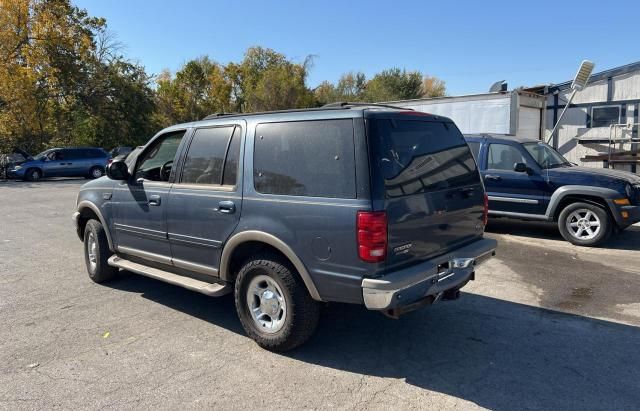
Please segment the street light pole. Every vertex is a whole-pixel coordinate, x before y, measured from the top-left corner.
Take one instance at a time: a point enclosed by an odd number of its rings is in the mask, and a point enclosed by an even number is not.
[[[558,127],[559,126],[562,119],[570,105],[574,97],[578,91],[578,89],[574,89],[571,94],[567,102],[567,103],[561,113],[547,141],[547,145],[551,142]]]
[[[589,78],[594,67],[594,63],[585,59],[581,64],[578,71],[575,76],[573,81],[571,85],[572,92],[564,108],[556,122],[550,135],[547,141],[547,144],[551,142],[557,130],[562,119],[570,105],[573,99],[577,92],[583,90],[586,86],[588,82]]]

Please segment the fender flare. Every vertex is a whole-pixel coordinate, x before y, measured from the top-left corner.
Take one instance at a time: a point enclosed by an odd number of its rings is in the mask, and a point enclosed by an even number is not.
[[[284,254],[294,266],[300,275],[309,293],[314,300],[322,301],[315,285],[304,264],[287,244],[278,238],[270,234],[260,231],[243,231],[232,236],[226,243],[223,249],[220,266],[220,278],[225,281],[229,282],[231,274],[229,268],[231,256],[237,247],[244,243],[251,241],[265,243],[275,248]]]
[[[608,205],[610,200],[620,197],[622,195],[618,191],[604,187],[585,186],[579,185],[567,185],[561,187],[554,191],[550,198],[550,201],[545,214],[548,219],[553,219],[556,211],[561,201],[566,197],[570,195],[585,195],[602,198]]]
[[[102,225],[106,235],[108,243],[109,249],[113,252],[115,252],[109,227],[100,210],[95,204],[87,200],[84,200],[77,204],[77,210],[81,213],[85,209],[91,209],[98,217]]]

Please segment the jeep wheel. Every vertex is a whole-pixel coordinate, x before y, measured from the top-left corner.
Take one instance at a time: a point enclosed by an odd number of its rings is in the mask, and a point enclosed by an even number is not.
[[[564,239],[576,245],[587,246],[595,246],[607,240],[611,234],[612,230],[612,221],[606,210],[596,205],[584,203],[572,203],[563,209],[559,216],[558,223],[559,229]]]
[[[107,261],[111,254],[105,232],[101,223],[96,220],[89,220],[86,225],[84,233],[84,253],[87,270],[90,278],[97,283],[102,283],[113,279],[117,274],[118,268],[109,266]]]
[[[274,256],[264,256],[248,261],[240,270],[235,285],[235,303],[239,318],[246,333],[262,347],[268,350],[283,352],[294,348],[302,344],[310,338],[317,326],[320,314],[320,304],[311,298],[302,280],[291,266],[287,263]]]
[[[25,174],[25,180],[34,182],[40,180],[42,176],[42,172],[38,169],[32,168],[34,169],[29,169]]]

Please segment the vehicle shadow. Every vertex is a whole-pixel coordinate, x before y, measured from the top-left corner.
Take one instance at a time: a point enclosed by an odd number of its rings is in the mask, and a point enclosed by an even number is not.
[[[281,355],[306,363],[362,375],[402,380],[416,387],[449,395],[495,410],[529,409],[636,409],[640,401],[640,328],[558,312],[477,295],[465,293],[459,301],[441,303],[408,315],[396,321],[354,305],[332,304],[326,308],[315,336],[306,344],[293,351]],[[215,299],[143,277],[125,274],[111,286],[124,291],[140,293],[143,297],[201,319],[239,334],[244,334],[235,313],[233,301],[230,296]]]
[[[506,234],[529,237],[539,239],[565,241],[558,230],[557,223],[541,221],[523,221],[514,219],[502,218],[490,218],[486,231],[489,233]],[[621,232],[613,234],[608,241],[600,245],[599,248],[636,251],[634,250],[640,250],[640,227],[636,226],[630,226]]]
[[[333,306],[328,309],[315,339],[288,356],[304,362],[365,375],[403,380],[412,385],[463,399],[493,410],[532,409],[635,409],[640,402],[640,354],[637,347],[640,342],[640,328],[566,314],[472,294],[464,294],[461,300],[439,304],[395,321],[353,306]]]
[[[235,307],[232,295],[214,298],[176,286],[135,274],[121,271],[117,279],[107,284],[108,287],[128,292],[140,293],[141,297],[155,302],[224,328],[233,332],[244,335],[241,325],[235,314]]]

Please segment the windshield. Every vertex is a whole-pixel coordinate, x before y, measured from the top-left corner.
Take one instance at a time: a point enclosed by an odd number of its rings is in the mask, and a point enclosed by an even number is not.
[[[40,153],[33,157],[35,158],[33,159],[40,160],[46,156],[48,154],[53,151],[51,148]]]
[[[541,168],[546,169],[558,167],[570,166],[571,165],[563,156],[550,146],[544,143],[526,143],[522,144],[525,148],[538,164]]]

